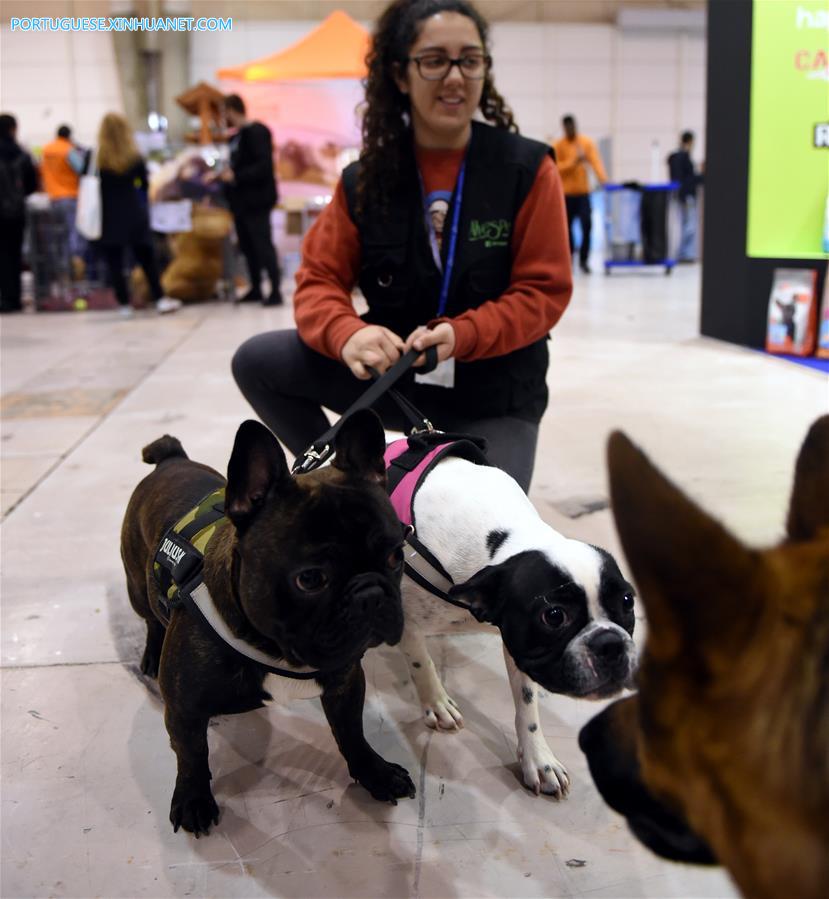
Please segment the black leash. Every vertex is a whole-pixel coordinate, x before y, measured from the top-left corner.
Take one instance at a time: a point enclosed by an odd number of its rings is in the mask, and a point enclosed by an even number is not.
[[[311,471],[323,464],[334,453],[334,439],[340,428],[348,416],[361,409],[369,408],[386,393],[393,399],[411,426],[410,433],[434,430],[433,426],[417,408],[397,390],[392,387],[412,366],[415,360],[425,352],[426,363],[418,369],[418,373],[428,373],[438,365],[437,347],[431,346],[424,351],[411,350],[405,354],[381,376],[377,371],[370,367],[368,369],[374,379],[372,385],[347,409],[336,423],[305,450],[303,454],[297,457],[292,467],[292,474],[299,474]]]

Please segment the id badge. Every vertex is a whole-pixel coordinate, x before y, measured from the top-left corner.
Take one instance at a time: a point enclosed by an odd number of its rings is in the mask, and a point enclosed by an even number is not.
[[[448,388],[453,388],[455,379],[455,362],[454,358],[449,358],[438,364],[435,369],[426,374],[421,374],[415,373],[415,383]]]

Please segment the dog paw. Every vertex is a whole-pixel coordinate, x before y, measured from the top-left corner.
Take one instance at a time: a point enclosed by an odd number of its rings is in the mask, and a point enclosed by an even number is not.
[[[160,657],[158,653],[153,649],[148,646],[145,649],[140,665],[141,673],[151,678],[157,678],[158,674]]]
[[[216,825],[219,819],[219,809],[209,788],[205,791],[197,792],[176,789],[172,799],[170,814],[170,820],[176,833],[181,828],[193,834],[198,838],[202,834],[208,834],[211,824]]]
[[[519,747],[519,763],[521,767],[523,780],[526,787],[538,795],[543,793],[561,799],[567,796],[570,786],[570,780],[567,770],[546,745],[542,747],[536,745],[523,750]]]
[[[423,702],[424,723],[430,728],[441,731],[456,731],[464,727],[464,720],[457,703],[442,690],[439,694]]]
[[[406,798],[413,798],[416,794],[416,788],[407,770],[401,766],[384,760],[377,754],[357,769],[353,767],[350,772],[352,777],[366,789],[374,799],[396,805],[397,799]]]

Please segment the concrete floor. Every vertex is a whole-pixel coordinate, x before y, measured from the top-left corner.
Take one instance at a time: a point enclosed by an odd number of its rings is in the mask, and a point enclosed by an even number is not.
[[[432,649],[448,689],[464,709],[467,729],[454,736],[425,730],[401,654],[388,647],[367,656],[366,734],[378,752],[410,769],[419,796],[394,807],[377,803],[349,779],[316,699],[215,721],[210,733],[213,786],[223,816],[208,839],[173,833],[167,817],[175,770],[157,692],[137,675],[144,629],[128,606],[117,546],[121,518],[131,489],[148,470],[140,461],[140,448],[166,431],[180,438],[191,457],[225,470],[237,424],[251,414],[228,374],[231,352],[250,334],[291,324],[291,310],[215,304],[161,318],[145,312],[126,322],[115,313],[30,314],[2,319],[2,884],[2,896],[569,897],[735,896],[725,874],[664,863],[639,846],[594,790],[575,738],[597,705],[551,696],[542,703],[543,730],[574,781],[570,797],[562,802],[528,794],[517,781],[512,707],[498,643],[488,635],[433,640]],[[781,536],[794,456],[810,422],[827,409],[829,380],[815,371],[697,336],[699,271],[685,266],[668,278],[658,273],[580,276],[572,304],[551,343],[551,406],[543,422],[532,499],[553,527],[621,554],[608,510],[578,516],[584,505],[607,499],[604,445],[609,430],[622,427],[684,488],[749,542],[772,542]]]

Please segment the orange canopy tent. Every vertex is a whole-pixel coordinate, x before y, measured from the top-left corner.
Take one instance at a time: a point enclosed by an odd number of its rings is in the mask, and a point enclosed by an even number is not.
[[[217,70],[217,78],[253,82],[268,82],[288,80],[343,79],[360,79],[366,76],[365,57],[369,47],[370,36],[366,30],[343,11],[334,11],[319,26],[303,38],[283,51],[242,65]]]

